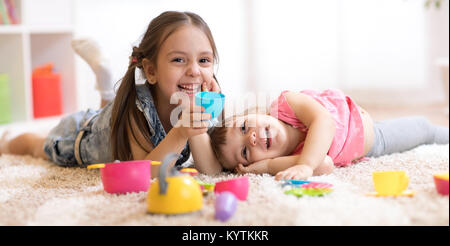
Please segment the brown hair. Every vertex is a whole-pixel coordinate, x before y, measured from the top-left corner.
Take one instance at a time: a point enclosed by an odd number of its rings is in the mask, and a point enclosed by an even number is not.
[[[213,50],[214,62],[218,62],[218,54],[212,34],[208,26],[201,17],[196,14],[188,12],[167,11],[162,13],[151,21],[138,47],[133,47],[132,57],[127,71],[121,81],[122,81],[117,91],[112,110],[111,123],[111,131],[110,133],[113,157],[116,160],[120,160],[124,161],[133,159],[129,142],[130,139],[126,128],[130,128],[133,136],[140,146],[144,149],[135,136],[134,130],[131,126],[131,118],[135,121],[144,138],[150,143],[151,137],[148,124],[143,115],[137,108],[135,103],[136,97],[135,72],[136,68],[143,69],[142,60],[146,58],[156,67],[156,62],[160,47],[167,38],[181,26],[192,25],[203,31],[209,40]]]
[[[229,124],[230,121],[234,121],[235,117],[237,116],[233,116],[226,119],[218,126],[213,127],[207,131],[209,135],[212,149],[216,158],[223,168],[224,166],[225,168],[225,161],[223,153],[221,149],[221,147],[225,145],[227,140],[226,137],[227,131]]]

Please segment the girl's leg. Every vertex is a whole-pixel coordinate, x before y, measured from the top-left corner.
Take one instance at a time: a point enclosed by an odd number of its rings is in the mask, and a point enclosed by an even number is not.
[[[34,133],[24,133],[15,137],[10,140],[7,140],[7,136],[3,135],[0,141],[0,154],[26,155],[30,155],[34,157],[49,160],[44,151],[44,147],[45,137]]]
[[[101,98],[101,109],[107,104],[114,98],[115,94],[113,89],[113,85],[111,71],[108,60],[104,57],[99,46],[95,41],[88,39],[81,39],[72,41],[72,46],[74,50],[82,59],[86,61],[91,68],[95,74],[96,78],[96,89],[100,92]]]
[[[449,144],[449,128],[431,124],[426,118],[419,116],[415,117],[408,117],[379,122],[375,122],[374,126],[375,136],[374,145],[367,156],[372,157],[376,157],[389,154],[401,152],[412,149],[420,145],[427,144]]]

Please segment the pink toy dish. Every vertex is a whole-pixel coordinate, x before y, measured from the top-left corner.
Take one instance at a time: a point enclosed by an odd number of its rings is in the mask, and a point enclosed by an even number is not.
[[[248,194],[249,184],[248,177],[241,177],[233,179],[217,182],[215,185],[214,189],[215,193],[220,193],[225,191],[229,191],[233,193],[239,200],[244,201],[246,200]]]
[[[141,160],[137,161],[128,161],[99,164],[89,165],[87,168],[89,169],[100,168],[100,172],[103,185],[105,191],[109,193],[115,193],[122,194],[130,192],[136,192],[147,191],[149,187],[150,183],[151,175],[151,164],[159,164],[159,162],[152,161],[146,160]]]
[[[442,173],[433,175],[435,186],[438,193],[442,195],[449,195],[449,172],[445,172],[447,173]]]

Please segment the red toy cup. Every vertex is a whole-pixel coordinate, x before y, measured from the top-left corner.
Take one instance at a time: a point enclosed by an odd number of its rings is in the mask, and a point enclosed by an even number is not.
[[[248,177],[239,177],[241,178],[229,179],[231,180],[222,181],[215,183],[215,185],[214,189],[215,193],[220,193],[226,191],[232,192],[239,200],[244,201],[246,200],[248,193],[249,188],[249,184]]]
[[[151,161],[147,160],[140,160],[136,161],[127,161],[110,163],[90,165],[87,169],[97,168],[101,168],[100,172],[103,185],[105,191],[109,193],[116,193],[121,194],[135,192],[147,191],[149,187],[150,183],[151,175]]]
[[[448,172],[446,173],[433,175],[435,186],[438,193],[442,195],[449,195],[449,179]]]

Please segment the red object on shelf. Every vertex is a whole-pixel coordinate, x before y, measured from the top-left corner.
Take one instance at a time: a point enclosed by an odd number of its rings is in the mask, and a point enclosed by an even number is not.
[[[62,115],[61,90],[61,76],[57,73],[53,73],[53,64],[49,63],[34,69],[32,77],[33,108],[34,118],[40,118],[44,117]]]

